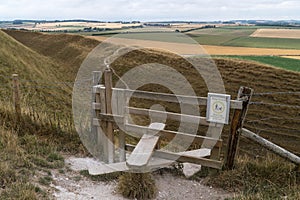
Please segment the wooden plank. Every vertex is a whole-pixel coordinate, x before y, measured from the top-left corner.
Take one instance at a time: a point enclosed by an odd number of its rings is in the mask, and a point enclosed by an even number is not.
[[[159,136],[154,135],[151,131],[157,132],[165,127],[165,124],[159,123],[151,123],[149,127],[149,131],[145,134],[142,137],[129,157],[127,161],[127,165],[132,168],[136,168],[143,167],[147,165],[153,153],[153,151],[159,139]]]
[[[112,173],[117,172],[124,172],[129,171],[132,169],[127,166],[126,162],[121,162],[117,163],[107,164],[100,163],[96,165],[90,165],[88,166],[88,170],[90,175],[100,175]],[[145,172],[154,170],[159,168],[166,167],[174,163],[174,161],[158,158],[154,158],[152,157],[149,162],[147,166],[147,168],[142,168],[140,172]]]
[[[170,102],[185,104],[196,105],[207,105],[207,97],[203,97],[179,95],[170,94],[162,93],[151,92],[136,90],[137,91],[130,90],[126,91],[132,93],[132,97],[147,99],[154,100],[158,100]],[[242,107],[242,103],[241,101],[233,100],[231,101],[231,105],[230,107],[234,109],[241,109]]]
[[[176,103],[188,104],[193,105],[207,105],[207,97],[189,96],[182,95],[178,95],[163,93],[152,92],[137,90],[132,90],[126,89],[124,93],[128,93],[132,97],[146,99],[164,101]],[[230,108],[235,109],[242,109],[242,101],[236,100],[231,100],[230,103]],[[94,87],[94,88],[93,92],[97,93],[98,91],[99,93],[99,87]],[[123,89],[117,88],[113,88],[113,90],[125,90]]]
[[[162,111],[158,111],[146,109],[129,107],[128,109],[130,114],[134,114],[139,115],[149,116],[150,112],[156,118],[160,118],[160,116],[163,120],[164,118],[165,113],[169,119],[176,121],[192,123],[197,124],[205,125],[207,126],[211,124],[205,120],[207,119],[204,117],[189,115],[182,114],[169,112]]]
[[[176,154],[183,156],[196,157],[202,158],[209,157],[211,154],[211,149],[206,148],[203,148],[199,149],[188,151],[183,152],[179,153]]]
[[[105,132],[107,126],[105,121],[99,120],[100,119],[95,120],[94,118],[93,122],[95,126],[99,125],[98,130],[98,144],[101,146],[102,150],[101,155],[102,159],[104,162],[108,162],[108,139]],[[95,104],[99,103],[100,108],[100,112],[97,113],[98,116],[100,116],[100,114],[106,114],[106,104],[105,93],[105,89],[100,89],[101,86],[102,88],[102,85],[100,85],[99,89],[99,93],[96,93],[96,97],[98,95],[99,100],[97,100],[97,102]],[[100,99],[100,104],[99,102]],[[94,88],[96,88],[95,86]]]
[[[175,154],[179,156],[186,156],[198,158],[206,158],[210,157],[211,151],[211,149],[205,148],[200,148],[202,149],[197,149],[188,151],[180,152],[169,152]],[[126,144],[126,150],[131,152],[133,151],[135,147],[134,145]],[[159,152],[163,151],[161,152],[165,152],[167,151],[159,150],[154,150]]]
[[[214,143],[216,147],[222,147],[222,139],[216,139],[208,137],[198,135],[194,135],[180,132],[166,130],[162,130],[158,133],[161,139],[167,139],[171,140],[172,139],[177,135],[181,137],[183,141],[193,141],[191,145],[194,144],[202,144],[204,140],[208,142]],[[149,128],[148,127],[135,125],[129,124],[125,124],[126,133],[127,132],[128,132],[137,137],[140,137],[144,134],[146,134]]]
[[[202,148],[206,148],[211,149],[211,153],[210,158],[213,159],[218,160],[220,159],[221,147],[218,148],[214,148],[215,144],[209,141],[204,141],[202,145]],[[223,124],[215,124],[215,126],[210,126],[207,133],[207,136],[212,138],[219,139],[221,137],[223,126]]]
[[[91,133],[92,135],[96,135],[97,133],[96,127],[94,126],[93,125],[93,119],[96,117],[100,110],[100,107],[96,110],[95,108],[94,110],[94,104],[100,105],[101,102],[100,101],[99,94],[92,93],[92,98],[91,102],[92,106],[91,115]],[[100,71],[93,71],[93,83],[92,81],[93,86],[99,85],[101,80],[102,72]]]
[[[106,126],[104,126],[100,125],[106,122],[102,120],[97,118],[94,118],[93,121],[93,125],[96,126],[102,127],[103,130],[107,129],[106,128]],[[118,129],[119,128],[117,124],[118,123],[113,123],[113,129]],[[101,113],[100,116],[102,115]],[[124,118],[119,118],[122,119]]]
[[[299,157],[296,155],[275,144],[267,140],[252,132],[244,128],[242,128],[242,135],[258,143],[264,147],[275,153],[285,159],[289,160],[295,164],[300,165],[300,157]]]
[[[101,103],[99,103],[93,102],[92,105],[92,109],[97,111],[98,109],[100,112],[101,108]]]
[[[124,92],[123,90],[119,90],[117,91],[113,91],[116,92],[116,98],[117,114],[121,116],[123,116],[121,122],[119,122],[119,124],[123,124],[124,123],[124,119],[125,97]],[[119,161],[121,162],[126,161],[125,141],[125,133],[119,127]]]
[[[101,113],[98,115],[100,120],[103,121],[105,121],[115,123],[115,122],[119,123],[123,123],[124,119],[124,117],[123,116],[119,116],[110,114],[103,114]],[[96,117],[95,119],[97,119]]]
[[[105,86],[105,94],[106,112],[108,114],[112,114],[112,104],[111,106],[112,100],[111,102],[112,94],[112,73],[110,69],[106,69],[104,72]],[[114,161],[114,152],[115,154],[114,145],[114,136],[113,127],[113,123],[109,121],[107,121],[107,134],[106,132],[109,141],[108,142],[108,163],[113,163]]]
[[[155,147],[159,139],[159,137],[158,136],[148,135],[149,134],[144,134],[142,138],[140,140],[135,149],[129,157],[127,161],[127,165],[130,167],[142,167],[147,165],[149,161]]]
[[[195,156],[189,155],[189,153],[188,152],[186,156],[184,153],[176,153],[159,150],[154,150],[153,157],[157,157],[172,161],[183,162],[185,162],[197,164],[204,166],[213,168],[217,169],[221,169],[223,163],[220,161],[212,160],[205,158],[203,158],[199,156]],[[136,146],[126,144],[126,150],[131,151]]]
[[[99,163],[98,165],[89,165],[88,167],[88,171],[90,175],[100,175],[112,173],[116,172],[127,171],[129,170],[129,168],[126,164],[126,162],[118,162],[120,163],[103,164]]]
[[[94,123],[94,118],[99,116],[101,110],[95,110],[93,109],[93,105],[96,104],[100,105],[101,103],[100,93],[95,93],[97,94],[92,94],[92,133],[93,135],[95,131],[96,139],[96,146],[95,148],[96,152],[95,152],[98,158],[103,161],[107,161],[105,156],[106,154],[106,147],[105,149],[106,143],[106,138],[100,126],[101,124],[101,122],[97,122],[99,123],[97,124]],[[100,71],[94,71],[93,74],[93,86],[98,85],[100,84],[101,80],[102,72]]]
[[[225,168],[231,170],[234,168],[234,160],[237,153],[239,138],[243,124],[248,108],[249,103],[251,99],[251,97],[253,93],[253,89],[245,87],[241,87],[239,90],[237,100],[243,101],[243,106],[242,110],[235,110],[232,118],[229,136],[226,155],[225,164]]]
[[[99,92],[100,96],[100,102],[101,102],[99,106],[100,106],[101,113],[106,114],[106,105],[105,92],[105,88],[103,89],[102,87],[99,91],[101,92]]]

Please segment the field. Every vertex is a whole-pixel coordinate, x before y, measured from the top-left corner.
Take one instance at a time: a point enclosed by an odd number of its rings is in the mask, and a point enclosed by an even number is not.
[[[111,42],[115,41],[117,43],[127,45],[133,45],[151,48],[163,49],[168,50],[172,50],[177,53],[183,55],[190,55],[197,54],[202,51],[199,50],[199,46],[193,41],[181,37],[181,35],[176,35],[171,38],[169,33],[150,33],[148,34],[135,34],[134,36],[130,35],[121,35],[115,38],[110,39]],[[278,55],[280,56],[289,55],[289,56],[293,55],[295,56],[300,55],[300,49],[285,49],[263,48],[236,47],[222,46],[206,45],[201,45],[206,52],[206,54],[213,55],[267,55]],[[86,36],[87,38],[94,39],[100,41],[105,41],[109,37],[99,36]],[[139,38],[137,39],[130,39],[132,38]]]
[[[300,39],[288,38],[276,38],[254,37],[250,37],[256,30],[265,27],[255,26],[221,26],[223,27],[211,28],[207,28],[190,31],[185,33],[198,43],[202,45],[216,46],[227,47],[238,47],[259,48],[266,49],[264,48],[275,49],[289,49],[300,50]],[[142,28],[140,29],[134,29],[110,32],[103,32],[95,33],[95,35],[99,34],[100,37],[110,37],[119,33],[123,33],[117,37],[128,38],[143,39],[155,41],[176,42],[181,43],[185,41],[180,38],[174,38],[170,41],[168,38],[168,34],[162,32],[171,32],[175,29],[165,28]],[[150,32],[147,37],[138,32]],[[299,31],[299,29],[292,29],[295,31]],[[272,56],[272,53],[267,54]],[[281,54],[286,55],[285,52]],[[289,29],[285,29],[288,31]]]
[[[71,108],[71,93],[77,71],[83,60],[90,51],[99,44],[99,41],[77,35],[55,34],[46,34],[16,31],[0,32],[0,67],[1,99],[0,114],[1,118],[0,131],[0,153],[1,157],[0,178],[0,186],[6,190],[0,191],[1,195],[0,199],[11,197],[16,200],[21,197],[29,199],[40,199],[47,195],[48,187],[42,184],[51,182],[51,169],[62,169],[63,165],[61,154],[71,153],[84,155],[88,154],[82,145],[73,127]],[[235,98],[240,85],[252,87],[255,91],[245,122],[245,127],[300,156],[299,135],[300,126],[299,111],[300,76],[299,72],[289,71],[249,61],[224,58],[216,58],[215,62],[222,76],[227,93]],[[240,160],[238,168],[242,174],[224,173],[224,185],[234,190],[249,182],[239,182],[247,177],[261,183],[260,187],[264,188],[267,192],[242,188],[237,191],[249,195],[263,194],[268,199],[274,199],[274,195],[286,196],[291,199],[299,197],[299,187],[293,178],[283,180],[284,174],[294,178],[292,167],[281,160],[273,159],[268,161],[267,150],[242,137],[240,144],[240,155],[248,155],[248,161]],[[131,51],[111,64],[117,74],[121,75],[135,66],[151,62],[171,66],[185,76],[192,85],[198,95],[203,96],[207,95],[207,89],[204,81],[185,60],[172,54],[149,50]],[[11,73],[19,73],[21,86],[22,102],[22,117],[23,121],[18,127],[14,127],[14,113],[11,100]],[[259,57],[257,61],[263,62],[274,65],[286,65],[293,66],[290,70],[298,71],[297,64],[283,58]],[[228,125],[223,132],[224,145],[228,136]],[[269,165],[261,166],[266,161],[272,164],[273,168]],[[151,90],[161,89],[150,85]],[[280,165],[282,174],[276,171]],[[226,174],[231,176],[230,180],[225,179]],[[170,105],[169,110],[178,109]],[[17,179],[13,177],[22,177],[22,179]],[[113,77],[115,82],[118,77]],[[229,50],[223,50],[223,54]],[[149,106],[146,102],[143,106]],[[272,173],[267,176],[268,171]],[[283,186],[283,182],[288,184]]]
[[[224,57],[230,58],[234,58],[240,60],[247,60],[254,61],[272,66],[278,67],[284,69],[300,72],[300,60],[296,59],[290,59],[290,57],[286,58],[277,56],[226,56]]]
[[[286,29],[258,29],[250,36],[253,37],[276,38],[287,38],[300,39],[300,30]]]
[[[84,31],[84,29],[91,29],[98,30],[96,29],[103,30],[111,30],[115,29],[115,30],[132,28],[139,27],[142,25],[139,23],[126,23],[113,22],[109,23],[103,22],[95,22],[73,21],[62,21],[60,22],[35,22],[37,23],[29,22],[25,22],[21,24],[14,24],[8,23],[4,24],[0,24],[0,27],[5,28],[26,29],[26,30],[35,31],[47,31],[47,32],[51,31],[53,32],[68,31],[72,32],[77,31]]]
[[[188,35],[195,39],[199,44],[206,45],[231,46],[236,47],[243,47],[266,48],[290,49],[300,49],[300,41],[298,37],[298,39],[292,38],[274,38],[254,37],[250,36],[260,27],[255,28],[251,26],[249,27],[234,27],[228,28],[230,27],[225,27],[210,29],[204,29],[190,32]],[[296,32],[300,29],[291,30],[293,29],[286,29],[285,32],[291,31]],[[277,29],[268,28],[270,29],[263,29],[273,31]]]
[[[281,56],[287,58],[300,60],[300,56]]]
[[[252,34],[256,29],[255,29],[251,26],[247,28],[243,28],[237,27],[236,28],[232,27],[231,28],[225,27],[214,28],[204,29],[188,32],[188,36],[192,37],[195,40],[200,44],[203,45],[218,45],[222,46],[225,43],[240,37],[246,37]]]
[[[228,46],[237,47],[267,48],[290,49],[300,49],[300,42],[299,38],[283,38],[285,37],[277,38],[253,37],[252,38],[252,34],[262,27],[244,26],[246,27],[221,27],[209,29],[201,29],[196,31],[192,31],[187,34],[200,44],[203,45]],[[290,31],[298,32],[300,29],[284,29],[286,33]],[[276,29],[270,28],[266,29],[272,31]]]

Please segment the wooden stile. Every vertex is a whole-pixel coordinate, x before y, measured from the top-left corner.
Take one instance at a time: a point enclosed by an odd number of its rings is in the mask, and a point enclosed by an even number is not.
[[[175,161],[182,162],[189,162],[221,170],[223,163],[220,159],[220,155],[222,144],[221,134],[223,128],[223,124],[212,123],[207,121],[205,117],[148,109],[132,107],[129,106],[129,97],[159,101],[165,101],[187,105],[207,105],[207,97],[197,97],[142,91],[134,91],[129,89],[113,88],[111,79],[112,73],[108,68],[104,73],[105,85],[98,85],[93,88],[93,92],[100,95],[97,101],[92,104],[93,109],[102,111],[93,120],[94,126],[100,121],[105,122],[108,137],[107,146],[108,163],[112,163],[116,161],[115,157],[114,140],[114,133],[113,129],[118,129],[119,137],[118,136],[119,157],[120,169],[128,170],[133,169],[141,169],[149,167],[150,165],[155,166],[159,163],[167,166]],[[227,152],[226,164],[230,164],[231,160],[235,157],[238,140],[239,132],[242,127],[248,106],[253,90],[249,88],[241,87],[238,96],[238,100],[230,100],[230,109],[235,109],[231,124],[231,133],[228,146],[230,147]],[[165,130],[165,125],[162,127],[157,127],[153,124],[160,124],[153,122],[148,127],[133,124],[130,120],[130,114],[146,116],[151,116],[155,119],[161,120],[166,118],[170,120],[206,126],[208,126],[208,132],[206,136],[195,135],[188,133],[189,127],[187,127],[187,132],[182,132]],[[175,136],[179,137],[181,142],[190,142],[189,144],[202,147],[198,149],[193,149],[182,152],[173,152],[161,149],[158,144],[160,139],[171,141]],[[131,135],[140,139],[136,146],[127,144],[125,139],[126,133]],[[131,153],[126,160],[126,151]],[[103,168],[104,171],[111,171]]]

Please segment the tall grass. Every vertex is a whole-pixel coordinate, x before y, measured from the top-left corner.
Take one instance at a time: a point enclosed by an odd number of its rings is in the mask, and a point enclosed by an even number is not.
[[[64,167],[64,160],[60,153],[62,151],[77,153],[80,149],[80,140],[73,127],[72,118],[61,117],[50,109],[46,110],[40,109],[36,106],[29,105],[22,97],[21,107],[22,109],[20,120],[16,122],[16,115],[11,101],[0,100],[0,183],[0,187],[3,188],[0,192],[0,199],[42,199],[47,197],[46,192],[41,190],[39,181],[33,178],[37,171],[43,170],[60,168]],[[62,116],[68,116],[66,114]]]
[[[226,190],[240,194],[233,199],[300,199],[300,172],[296,170],[295,166],[276,156],[272,154],[268,154],[266,157],[262,158],[255,159],[251,159],[247,156],[243,156],[239,158],[235,169],[231,171],[223,171],[218,175],[213,177],[209,177],[207,183],[214,186],[226,189]]]

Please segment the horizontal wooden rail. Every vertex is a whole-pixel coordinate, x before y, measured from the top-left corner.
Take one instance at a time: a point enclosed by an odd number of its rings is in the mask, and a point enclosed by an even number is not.
[[[207,119],[204,117],[189,115],[182,114],[169,112],[152,110],[139,108],[127,107],[130,114],[134,114],[138,115],[149,116],[150,112],[155,118],[160,118],[164,119],[164,115],[167,115],[167,118],[171,120],[183,122],[186,122],[196,124],[206,125],[207,126],[211,124],[205,120]],[[213,127],[216,124],[212,124]]]
[[[203,105],[203,106],[207,105],[207,98],[205,97],[192,96],[178,95],[163,93],[151,92],[147,91],[135,90],[123,89],[117,88],[113,88],[113,91],[120,91],[124,90],[124,92],[132,97],[146,99],[154,100],[171,102],[176,103],[180,103],[194,105]],[[242,101],[235,100],[231,100],[230,107],[232,109],[242,109]],[[105,89],[105,87],[101,85],[99,85],[93,87],[93,92],[96,93],[100,93],[100,89]]]
[[[161,117],[163,118],[162,114],[166,114],[168,119],[176,121],[185,122],[196,124],[199,124],[209,126],[215,126],[215,123],[211,123],[207,122],[205,117],[204,117],[189,115],[182,114],[170,112],[160,111],[147,109],[131,107],[126,107],[128,110],[130,114],[134,114],[138,115],[149,116],[149,113],[153,114],[156,118],[160,118]],[[101,106],[100,103],[93,103],[92,106],[94,110],[101,110]]]
[[[242,134],[243,136],[252,140],[258,143],[264,147],[275,153],[280,156],[284,158],[289,160],[295,164],[300,165],[300,157],[299,157],[296,155],[275,144],[267,140],[252,132],[251,131],[244,128],[242,128]]]
[[[94,118],[94,121],[98,121],[99,120],[111,122],[124,123],[124,118],[125,117],[116,115],[108,114],[102,114],[102,113],[97,116],[100,118]]]
[[[182,154],[178,153],[168,152],[160,150],[154,150],[153,156],[156,157],[162,158],[168,160],[172,160],[180,162],[185,162],[197,164],[202,165],[213,168],[217,169],[221,169],[223,163],[220,161],[210,159],[199,157],[186,155],[185,156],[183,152]],[[128,145],[127,143],[126,148],[126,150],[129,151],[134,151],[132,150],[136,147],[133,145]]]
[[[170,140],[174,138],[175,136],[180,137],[181,141],[184,142],[188,142],[192,141],[191,145],[196,144],[202,144],[204,140],[208,143],[212,144],[212,146],[220,148],[221,146],[222,148],[222,139],[216,139],[214,138],[197,135],[194,135],[180,132],[167,130],[162,130],[158,132],[158,133],[162,139],[166,139]],[[153,129],[149,129],[149,128],[145,126],[141,126],[129,124],[125,124],[126,131],[130,133],[133,133],[134,136],[141,137],[144,133],[145,135],[148,131],[152,131],[154,132],[158,130]]]
[[[181,132],[166,130],[162,130],[158,133],[162,139],[166,139],[170,140],[177,136],[181,138],[183,142],[188,141],[192,141],[192,144],[202,144],[204,140],[208,143],[210,143],[214,146],[218,148],[222,147],[222,139],[217,139],[210,137],[203,136],[190,134]],[[130,124],[125,124],[125,128],[127,132],[129,132],[134,136],[139,138],[141,137],[149,131],[153,131],[153,132],[157,131],[157,130],[149,128],[145,126],[141,126]],[[102,120],[113,121],[123,124],[123,117],[120,116],[106,115],[101,114],[102,118]],[[95,118],[93,120],[93,125],[95,126],[99,126],[101,119]]]

